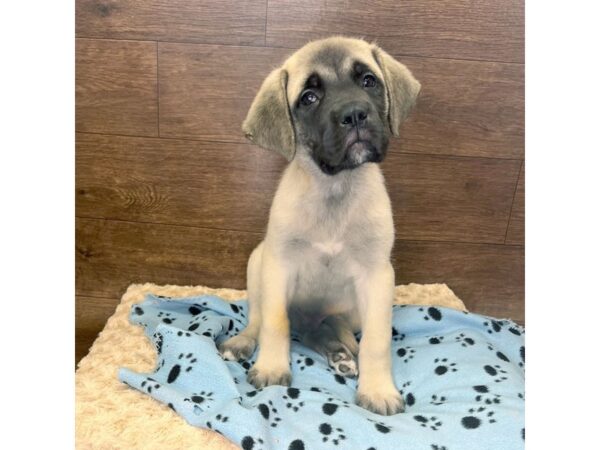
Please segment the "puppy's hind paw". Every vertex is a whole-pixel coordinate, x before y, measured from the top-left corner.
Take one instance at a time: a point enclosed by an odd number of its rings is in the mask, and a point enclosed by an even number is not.
[[[340,351],[332,352],[327,353],[327,357],[329,366],[333,368],[337,374],[342,376],[349,377],[353,377],[357,376],[358,372],[357,362],[353,356],[350,352],[345,350]]]
[[[256,340],[242,335],[237,335],[222,343],[219,347],[219,351],[225,360],[231,361],[248,360],[252,355],[256,347]]]

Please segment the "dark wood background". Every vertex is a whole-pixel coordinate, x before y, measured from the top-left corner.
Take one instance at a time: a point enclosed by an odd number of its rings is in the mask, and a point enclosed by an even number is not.
[[[383,168],[394,209],[397,238],[394,253],[397,283],[446,282],[474,312],[524,320],[524,0],[437,1],[271,0],[246,1],[222,0],[76,0],[76,362],[84,355],[130,282],[148,282],[245,288],[245,265],[252,248],[263,238],[270,202],[285,160],[246,143],[240,128],[251,101],[265,74],[307,40],[339,33],[374,40],[409,67],[423,85],[418,106],[393,145]]]

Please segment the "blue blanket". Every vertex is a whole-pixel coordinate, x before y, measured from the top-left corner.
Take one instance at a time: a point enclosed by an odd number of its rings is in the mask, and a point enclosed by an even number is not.
[[[291,362],[293,380],[291,387],[273,386],[258,390],[246,382],[246,374],[256,358],[240,363],[222,360],[215,345],[244,328],[247,318],[247,301],[229,303],[215,296],[202,296],[177,300],[148,295],[143,303],[132,306],[130,322],[143,326],[147,336],[153,340],[158,354],[158,363],[155,372],[146,374],[120,369],[119,380],[167,405],[192,425],[217,431],[246,450],[280,449],[425,450],[515,450],[524,448],[524,329],[512,322],[438,307],[393,306],[393,369],[395,381],[406,401],[406,412],[387,417],[374,414],[355,405],[356,380],[334,374],[322,356],[300,344],[297,336],[292,335]]]

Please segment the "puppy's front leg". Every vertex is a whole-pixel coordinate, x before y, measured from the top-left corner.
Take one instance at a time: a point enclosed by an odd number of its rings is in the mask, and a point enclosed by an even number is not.
[[[390,263],[382,268],[373,271],[357,281],[356,286],[361,319],[362,333],[359,350],[359,384],[357,394],[357,401],[358,405],[376,413],[384,415],[391,415],[404,411],[404,402],[394,384],[391,369],[391,329],[392,307],[394,295],[394,270]]]
[[[259,335],[259,343],[258,356],[256,362],[248,374],[248,381],[258,389],[273,384],[289,385],[291,381],[291,375],[289,367],[289,352],[290,342],[286,292],[288,276],[285,265],[276,259],[265,245],[261,271],[261,294],[260,305],[261,323]]]

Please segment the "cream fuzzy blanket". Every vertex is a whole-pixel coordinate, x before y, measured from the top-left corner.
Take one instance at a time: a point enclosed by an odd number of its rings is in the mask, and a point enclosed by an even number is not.
[[[128,315],[132,304],[141,302],[147,293],[173,297],[186,297],[207,294],[213,294],[227,300],[245,299],[247,291],[230,289],[214,289],[203,286],[163,286],[148,283],[129,286],[114,314],[109,318],[105,327],[94,343],[87,356],[80,361],[76,374],[76,444],[78,449],[234,449],[238,448],[216,432],[190,426],[179,416],[169,408],[119,382],[117,378],[117,370],[122,366],[141,372],[153,371],[156,363],[154,347],[144,335],[142,328],[129,324]],[[447,307],[466,311],[465,304],[444,284],[432,284],[426,285],[411,284],[396,287],[395,300],[397,304],[414,304]]]

